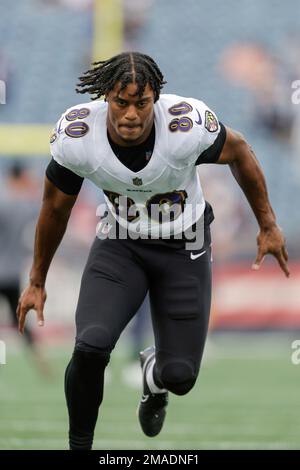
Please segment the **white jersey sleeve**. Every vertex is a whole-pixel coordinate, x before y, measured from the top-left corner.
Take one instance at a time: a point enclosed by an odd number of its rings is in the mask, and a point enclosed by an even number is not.
[[[174,95],[162,95],[159,101],[161,110],[160,117],[160,125],[164,126],[168,131],[168,157],[171,164],[178,168],[183,168],[197,164],[204,163],[211,163],[218,158],[226,137],[226,132],[224,126],[220,123],[214,112],[203,102],[194,98],[187,98]]]
[[[95,111],[95,107],[94,103],[86,103],[68,109],[62,115],[58,121],[50,137],[50,148],[53,159],[60,165],[70,170],[79,176],[85,178],[94,170],[89,166],[88,156],[90,147],[93,143],[90,143],[93,129],[93,123]]]

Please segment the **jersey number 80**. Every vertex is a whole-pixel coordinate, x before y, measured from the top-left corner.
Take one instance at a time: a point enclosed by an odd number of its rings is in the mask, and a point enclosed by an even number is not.
[[[154,195],[145,202],[145,209],[149,218],[157,222],[161,223],[173,221],[179,217],[184,211],[186,200],[188,196],[185,190],[174,190],[173,192],[163,193]],[[104,193],[112,204],[117,215],[121,215],[126,214],[126,218],[128,222],[132,222],[138,219],[141,213],[137,210],[135,201],[132,199],[121,195],[115,192],[105,190]],[[126,207],[122,206],[125,201]]]

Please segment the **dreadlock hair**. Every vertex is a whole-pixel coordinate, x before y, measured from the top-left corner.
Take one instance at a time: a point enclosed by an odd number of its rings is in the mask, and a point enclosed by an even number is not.
[[[160,91],[165,83],[163,75],[155,61],[148,55],[137,52],[126,52],[114,56],[106,61],[101,61],[92,63],[95,67],[85,72],[83,76],[79,77],[80,83],[76,85],[81,88],[76,88],[77,93],[84,93],[97,94],[90,99],[95,100],[112,91],[117,82],[121,83],[120,91],[124,90],[129,83],[136,83],[138,87],[137,92],[137,96],[142,96],[146,85],[149,84],[154,93],[154,102],[159,99]]]

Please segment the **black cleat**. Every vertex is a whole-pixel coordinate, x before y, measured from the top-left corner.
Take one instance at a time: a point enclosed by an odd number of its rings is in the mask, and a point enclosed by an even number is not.
[[[140,353],[140,360],[142,369],[143,383],[143,395],[138,407],[138,416],[141,427],[145,435],[149,437],[153,437],[159,434],[163,426],[166,414],[166,408],[168,404],[168,392],[157,393],[153,394],[149,388],[146,379],[146,373],[149,366],[155,358],[155,347],[151,346]]]

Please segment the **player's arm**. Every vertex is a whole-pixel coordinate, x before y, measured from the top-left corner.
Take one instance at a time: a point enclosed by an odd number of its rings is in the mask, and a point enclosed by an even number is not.
[[[252,268],[258,270],[266,254],[271,254],[277,259],[280,266],[284,273],[289,277],[289,270],[287,265],[288,255],[285,245],[284,237],[281,230],[276,223],[276,217],[269,201],[265,178],[253,151],[241,134],[229,128],[226,128],[226,139],[220,156],[216,163],[221,164],[228,164],[233,175],[243,191],[253,211],[259,225],[260,229],[257,237],[258,251],[256,259]]]
[[[46,176],[45,179],[43,200],[36,228],[34,248],[33,264],[30,273],[30,278],[29,283],[20,298],[17,310],[17,314],[19,322],[19,331],[23,334],[26,315],[30,309],[36,310],[38,322],[39,326],[43,326],[44,321],[43,314],[43,310],[46,299],[46,294],[45,285],[47,273],[54,255],[62,239],[66,229],[71,212],[76,200],[81,184],[77,185],[78,191],[74,194],[67,194],[60,189]],[[68,171],[65,168],[60,171]],[[73,175],[73,179],[77,177],[77,175]],[[59,178],[57,178],[59,186]]]

